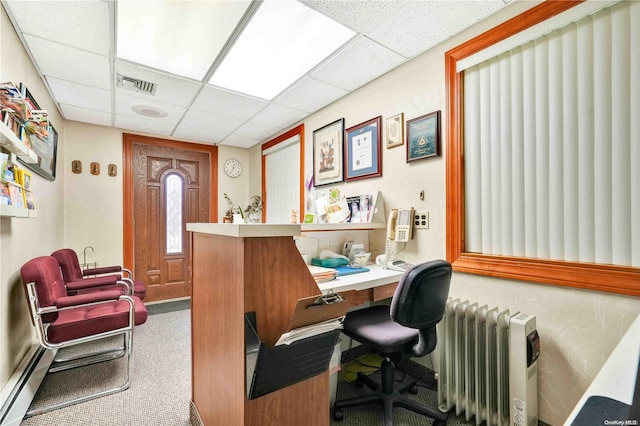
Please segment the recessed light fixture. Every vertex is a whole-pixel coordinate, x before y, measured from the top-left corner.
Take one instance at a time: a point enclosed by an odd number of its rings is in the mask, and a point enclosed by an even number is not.
[[[131,107],[132,110],[138,114],[148,117],[155,118],[160,118],[165,117],[169,114],[162,110],[152,106],[144,105],[136,105]]]
[[[152,1],[115,1],[117,16],[117,34],[116,57],[197,80],[202,79],[251,3],[250,1],[191,1],[156,0]]]
[[[273,98],[332,54],[356,35],[354,31],[299,2],[289,1],[265,0],[210,79],[210,84],[269,100]]]

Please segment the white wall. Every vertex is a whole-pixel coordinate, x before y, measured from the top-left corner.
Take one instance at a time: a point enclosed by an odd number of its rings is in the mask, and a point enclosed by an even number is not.
[[[95,252],[87,251],[87,262],[96,262],[100,265],[121,265],[123,261],[123,163],[123,131],[119,129],[68,121],[65,149],[66,162],[63,168],[65,177],[64,199],[65,211],[65,225],[64,246],[76,250],[81,258],[83,250],[86,246],[92,246]],[[227,193],[235,203],[245,208],[249,200],[248,186],[249,174],[247,170],[248,150],[221,146],[218,152],[218,218],[220,222],[227,205],[222,193]],[[231,179],[225,175],[222,166],[228,158],[236,158],[246,166],[240,177]],[[71,172],[71,163],[74,159],[82,161],[83,171],[80,175]],[[101,166],[101,173],[98,177],[89,173],[90,162],[99,162]],[[116,164],[118,172],[116,177],[107,176],[107,166],[111,163]]]
[[[407,120],[438,110],[442,110],[442,157],[406,163],[406,145],[389,149],[383,148],[383,177],[338,185],[344,195],[356,195],[381,190],[387,208],[409,206],[430,212],[430,230],[417,230],[415,240],[411,241],[403,253],[403,259],[413,262],[446,257],[446,183],[445,179],[446,135],[444,52],[487,30],[532,6],[533,2],[515,2],[488,19],[309,117],[304,120],[306,145],[305,178],[310,175],[312,168],[312,139],[314,130],[343,117],[347,128],[379,115],[383,115],[383,128],[387,117],[403,112]],[[555,426],[564,422],[580,397],[632,321],[640,312],[639,298],[613,294],[571,289],[555,286],[455,273],[453,278],[450,296],[536,315],[543,353],[539,361],[539,418]],[[425,190],[425,201],[418,200],[419,190]],[[313,191],[308,196],[314,200],[315,195]],[[258,151],[251,150],[252,159]],[[631,374],[636,366],[629,366]]]
[[[39,217],[30,219],[0,218],[0,389],[2,389],[28,350],[35,342],[35,337],[28,313],[27,304],[20,276],[20,269],[25,262],[32,258],[50,253],[61,246],[63,238],[63,193],[64,177],[61,171],[64,157],[65,125],[41,80],[23,48],[3,8],[0,9],[0,82],[25,83],[42,109],[48,110],[51,122],[58,130],[58,177],[52,183],[33,173],[32,185]],[[0,397],[0,406],[4,401]]]

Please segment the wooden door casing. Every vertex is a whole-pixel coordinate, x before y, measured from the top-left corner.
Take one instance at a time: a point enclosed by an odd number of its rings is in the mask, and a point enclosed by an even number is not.
[[[132,135],[125,135],[125,254],[130,253],[131,262],[129,266],[134,272],[136,279],[144,281],[147,291],[146,302],[186,297],[191,296],[191,238],[185,227],[187,222],[210,222],[209,218],[216,215],[211,213],[218,210],[215,201],[217,194],[217,147],[169,141]],[[167,253],[166,232],[166,178],[171,175],[178,176],[182,184],[182,250],[178,253]],[[127,212],[130,212],[130,231],[127,232]]]

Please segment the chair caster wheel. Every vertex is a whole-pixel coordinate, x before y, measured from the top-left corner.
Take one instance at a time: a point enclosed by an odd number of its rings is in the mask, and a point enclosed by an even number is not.
[[[360,380],[356,380],[354,383],[354,384],[357,388],[361,388],[360,389],[364,387],[364,382]]]
[[[344,417],[343,412],[344,411],[340,408],[334,408],[332,412],[332,416],[333,420],[338,421],[342,421]]]
[[[434,420],[432,424],[432,426],[446,426],[446,421],[442,421]]]
[[[409,392],[414,395],[418,394],[418,387],[419,386],[415,385],[410,388],[409,387]],[[435,426],[435,423],[434,424]]]

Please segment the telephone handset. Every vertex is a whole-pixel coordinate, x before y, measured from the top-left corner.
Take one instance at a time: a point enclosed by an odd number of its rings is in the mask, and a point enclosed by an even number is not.
[[[392,209],[389,216],[387,226],[387,239],[400,242],[408,242],[412,237],[412,223],[414,215],[414,208],[409,209]]]

